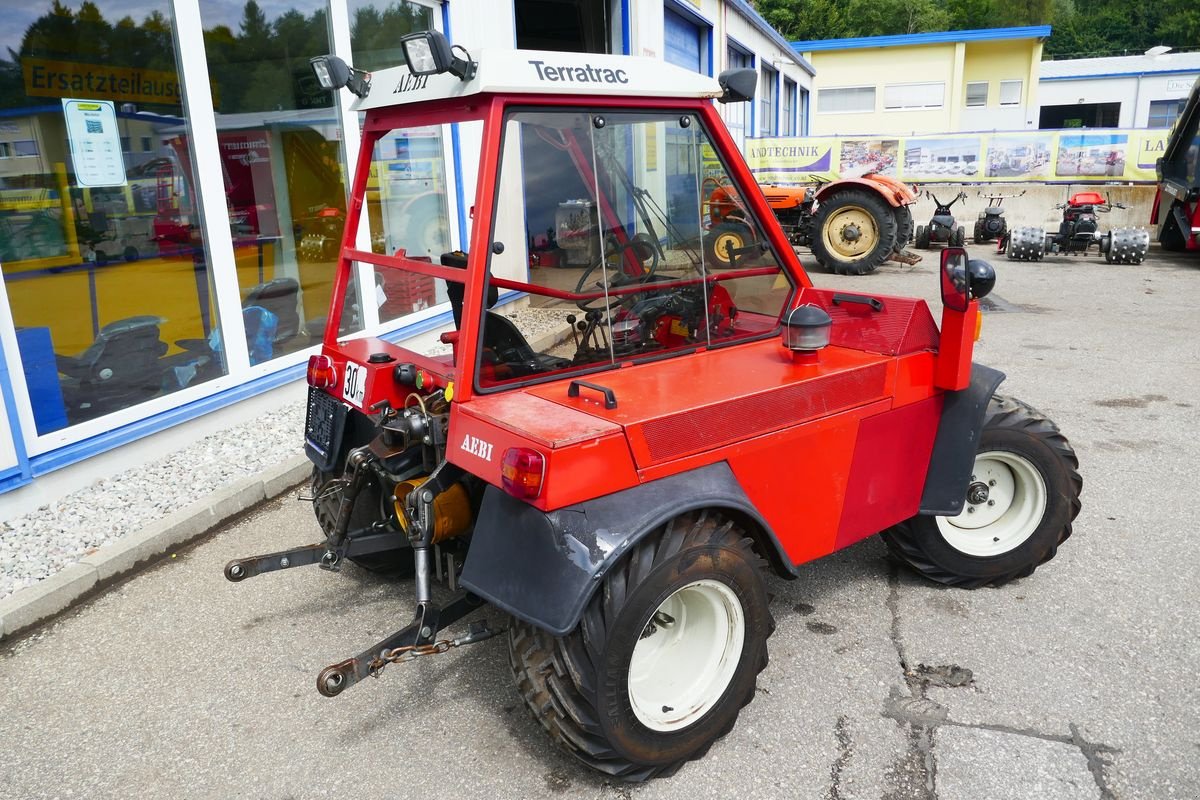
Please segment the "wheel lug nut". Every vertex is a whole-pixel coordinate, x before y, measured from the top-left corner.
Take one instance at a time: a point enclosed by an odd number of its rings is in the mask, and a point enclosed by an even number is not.
[[[967,509],[968,514],[969,513],[975,513],[975,507],[970,505]]]
[[[988,484],[990,487],[994,487],[996,485],[996,481],[994,479],[990,480],[989,480]]]
[[[993,506],[995,505],[995,501],[993,500],[988,500],[988,506]]]

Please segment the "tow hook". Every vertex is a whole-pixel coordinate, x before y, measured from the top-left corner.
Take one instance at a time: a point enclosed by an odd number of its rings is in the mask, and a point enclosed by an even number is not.
[[[444,653],[453,648],[486,640],[505,631],[490,628],[485,619],[470,623],[466,634],[451,640],[432,640],[438,631],[482,607],[484,601],[469,592],[460,592],[445,608],[433,604],[419,603],[412,623],[361,654],[325,668],[317,677],[317,692],[326,697],[333,697],[368,676],[376,677],[388,663],[403,663],[422,656]]]

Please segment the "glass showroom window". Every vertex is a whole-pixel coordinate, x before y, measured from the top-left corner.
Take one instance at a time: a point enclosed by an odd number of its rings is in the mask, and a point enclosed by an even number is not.
[[[436,126],[396,130],[379,140],[373,154],[373,185],[368,187],[367,216],[373,252],[391,254],[402,248],[408,256],[427,257],[436,262],[441,254],[451,251],[448,193],[451,183],[447,176],[442,128]],[[350,0],[349,5],[353,59],[356,68],[373,71],[404,64],[404,56],[397,43],[404,34],[435,28],[433,9],[416,3],[391,0]],[[414,280],[419,276],[395,270],[375,268],[375,299],[381,321],[395,319],[447,300],[444,282]]]
[[[223,177],[238,278],[247,324],[259,317],[274,327],[250,353],[252,365],[319,342],[328,310],[345,216],[346,183],[340,122],[333,94],[321,89],[310,68],[309,58],[331,52],[325,0],[300,0],[272,19],[257,3],[200,0],[207,60],[213,90],[220,165]],[[344,333],[362,328],[356,305],[358,292],[348,292]]]
[[[93,0],[74,9],[69,1],[8,16],[0,41],[0,135],[7,157],[0,165],[0,263],[16,329],[15,338],[37,435],[63,429],[223,375],[224,371],[202,226],[198,217],[188,127],[176,61],[176,41],[167,0],[141,2],[131,17],[129,2]],[[150,146],[128,153],[122,141],[148,142]]]

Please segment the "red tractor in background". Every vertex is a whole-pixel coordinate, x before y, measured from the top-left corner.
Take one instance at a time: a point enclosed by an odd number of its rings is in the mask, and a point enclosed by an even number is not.
[[[323,345],[309,360],[305,452],[313,463],[312,504],[323,538],[306,547],[230,561],[224,572],[230,582],[306,564],[337,571],[347,562],[410,580],[413,614],[410,624],[317,675],[317,691],[330,698],[388,667],[489,638],[500,631],[483,621],[440,639],[441,630],[486,607],[505,622],[511,673],[531,715],[559,746],[590,768],[627,781],[670,775],[730,731],[755,691],[773,628],[765,573],[794,578],[802,565],[882,531],[894,556],[934,581],[970,589],[1029,576],[1071,534],[1081,483],[1073,450],[1052,422],[1028,405],[994,394],[1004,374],[971,362],[983,298],[994,285],[995,271],[954,248],[940,254],[941,326],[923,300],[815,288],[711,102],[749,102],[758,82],[754,70],[730,70],[716,80],[651,59],[581,53],[484,50],[478,61],[431,30],[399,40],[408,65],[365,75],[329,55],[313,61],[323,86],[357,93],[364,128]],[[480,131],[473,223],[462,249],[432,258],[356,248],[360,219],[388,218],[367,193],[367,175],[395,165],[377,144],[418,127],[455,123]],[[443,300],[441,346],[431,351],[369,335],[343,338],[340,324],[356,263],[436,282]],[[530,265],[528,231],[547,229],[564,203],[587,216],[588,260],[572,266]],[[700,203],[668,202],[668,198],[697,198],[713,173],[749,234],[715,261],[694,244],[710,219]]]
[[[912,240],[914,227],[910,206],[917,201],[917,193],[901,181],[874,172],[859,177],[822,183],[815,187],[765,185],[761,187],[769,205],[792,245],[810,246],[814,257],[825,269],[838,274],[859,275],[869,274],[885,261],[894,260],[904,263],[915,263],[921,257],[903,249]],[[739,249],[747,244],[747,226],[740,222],[746,210],[733,201],[724,188],[709,181],[707,194],[711,227],[705,239],[706,252],[716,261],[727,260],[727,248]]]
[[[1197,80],[1168,138],[1163,156],[1157,162],[1159,184],[1152,210],[1150,223],[1157,226],[1157,238],[1164,249],[1174,251],[1200,251],[1200,80]]]

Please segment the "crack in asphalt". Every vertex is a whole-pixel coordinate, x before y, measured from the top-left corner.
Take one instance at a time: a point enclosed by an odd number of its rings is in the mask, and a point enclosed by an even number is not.
[[[892,771],[897,781],[896,790],[885,795],[884,800],[907,798],[914,800],[937,800],[936,783],[936,761],[933,737],[936,726],[937,709],[941,710],[944,720],[944,709],[928,699],[926,692],[926,684],[910,667],[900,628],[899,593],[899,566],[893,562],[889,568],[888,581],[889,591],[886,604],[891,616],[890,635],[910,697],[904,699],[894,690],[891,698],[894,703],[932,704],[932,716],[915,715],[910,719],[891,717],[901,724],[909,727],[907,752],[893,765]]]
[[[1070,723],[1069,728],[1071,732],[1071,743],[1080,749],[1087,761],[1088,769],[1092,774],[1097,786],[1101,793],[1101,800],[1116,800],[1116,795],[1108,785],[1104,769],[1112,763],[1102,756],[1122,752],[1117,748],[1113,748],[1103,744],[1090,742],[1083,737],[1075,723]]]
[[[853,743],[848,728],[848,716],[840,715],[835,724],[834,733],[838,746],[838,755],[831,767],[831,784],[827,797],[831,800],[843,800],[841,789],[841,775],[849,763],[853,750]]]
[[[894,763],[893,772],[899,782],[894,791],[884,795],[884,800],[897,800],[901,798],[917,800],[937,800],[936,783],[937,766],[933,739],[936,729],[942,726],[991,731],[1069,745],[1077,748],[1085,758],[1102,800],[1116,800],[1116,793],[1109,787],[1105,770],[1112,762],[1104,756],[1122,752],[1117,748],[1085,739],[1075,723],[1069,723],[1070,735],[1049,734],[1033,729],[986,723],[966,723],[949,719],[949,709],[928,697],[927,688],[932,683],[928,669],[910,667],[900,628],[899,591],[899,566],[894,563],[890,566],[888,578],[889,592],[885,603],[891,616],[890,634],[909,693],[905,698],[895,686],[890,692],[881,715],[909,728],[909,746],[907,752]],[[838,788],[839,769],[835,774],[834,788]],[[831,800],[840,800],[840,795],[831,793]],[[902,785],[905,777],[912,779],[908,785]]]

